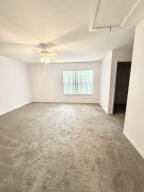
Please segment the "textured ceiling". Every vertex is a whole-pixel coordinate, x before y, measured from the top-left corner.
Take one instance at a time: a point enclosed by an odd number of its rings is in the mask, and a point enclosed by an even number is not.
[[[123,27],[114,29],[110,32],[109,30],[102,30],[93,32],[89,32],[89,28],[92,12],[92,8],[97,4],[97,0],[90,1],[90,0],[16,0],[0,0],[0,42],[9,42],[20,43],[37,44],[41,42],[45,43],[50,42],[55,45],[49,50],[61,52],[57,62],[74,62],[99,60],[104,57],[108,50],[120,47],[128,47],[132,45],[134,33],[134,25],[144,17],[144,0],[140,1],[140,3]],[[101,16],[99,19],[100,24],[106,23],[108,19],[108,10],[112,10],[111,18],[115,17],[112,22],[121,20],[121,18],[130,7],[130,5],[136,0],[103,0],[102,8],[99,13]],[[6,56],[20,60],[29,63],[39,63],[39,57],[33,52],[31,48],[26,48],[0,45],[0,54]],[[120,10],[117,12],[118,6]]]

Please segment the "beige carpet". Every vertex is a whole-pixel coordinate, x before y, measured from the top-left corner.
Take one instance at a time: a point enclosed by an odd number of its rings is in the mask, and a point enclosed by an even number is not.
[[[106,115],[98,105],[78,104],[48,104],[34,103],[9,113],[0,117],[0,192],[144,192],[144,160],[135,150],[122,134],[122,123],[113,117]]]

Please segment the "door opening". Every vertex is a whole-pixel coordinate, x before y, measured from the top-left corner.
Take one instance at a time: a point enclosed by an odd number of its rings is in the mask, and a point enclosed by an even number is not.
[[[118,62],[117,66],[117,70],[116,83],[115,89],[114,106],[114,111],[113,109],[114,114],[117,113],[125,113],[126,109],[127,101],[127,97],[128,93],[129,83],[131,67],[131,62]]]

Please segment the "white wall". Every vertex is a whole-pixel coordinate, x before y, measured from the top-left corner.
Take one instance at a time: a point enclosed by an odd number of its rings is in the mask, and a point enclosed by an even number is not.
[[[100,103],[101,107],[105,110],[106,113],[109,113],[109,102],[110,86],[111,71],[112,59],[112,52],[111,50],[108,54],[103,60],[101,64],[100,82]]]
[[[30,92],[30,84],[28,72],[28,68],[26,64],[23,64],[17,61],[4,57],[0,56],[0,115],[8,112],[26,104],[30,102],[31,101]]]
[[[127,61],[131,61],[132,55],[132,49],[125,49],[119,48],[121,49],[116,49],[109,52],[107,56],[103,59],[101,66],[100,89],[100,103],[101,107],[105,110],[106,113],[111,114],[113,113],[113,108],[115,91],[115,87],[117,68],[117,62]]]
[[[122,48],[118,48],[120,49],[114,49],[113,51],[112,58],[112,62],[115,63],[119,61],[121,62],[125,61],[123,62],[130,61],[132,60],[132,48],[126,48],[128,49]]]
[[[136,148],[141,154],[144,158],[144,21],[138,25],[136,29],[136,33],[135,37],[134,48],[132,63],[131,75],[130,80],[129,90],[126,115],[124,130],[124,133]]]
[[[100,62],[96,62],[98,63],[75,63],[55,64],[36,64],[30,65],[31,76],[32,86],[32,100],[36,102],[65,102],[86,103],[95,103],[99,102],[99,98],[100,70]],[[94,80],[95,84],[94,89],[94,94],[90,96],[86,95],[63,95],[63,90],[62,71],[67,70],[78,70],[81,69],[93,69],[94,71]]]

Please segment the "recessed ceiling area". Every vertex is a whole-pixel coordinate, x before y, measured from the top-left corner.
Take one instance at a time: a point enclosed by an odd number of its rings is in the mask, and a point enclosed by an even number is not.
[[[144,15],[144,1],[140,0],[139,4],[130,16],[123,27],[114,29],[110,32],[109,30],[101,30],[92,32],[88,31],[92,20],[94,23],[94,27],[104,25],[116,25],[120,23],[123,18],[136,2],[136,0],[108,0],[110,1],[101,0],[98,15],[95,20],[93,18],[96,8],[98,0],[61,0],[63,1],[55,0],[29,0],[27,4],[25,0],[13,0],[10,4],[10,0],[0,0],[0,42],[14,43],[19,44],[23,43],[33,45],[41,43],[51,43],[55,46],[50,47],[50,51],[57,51],[60,53],[57,62],[78,62],[100,60],[106,55],[107,51],[121,47],[131,47],[133,43],[135,25]],[[36,54],[31,47],[13,46],[8,46],[0,43],[0,55],[6,56],[28,63],[39,63],[39,55]]]
[[[96,3],[96,9],[94,15],[95,13],[94,20],[94,28],[100,28],[105,27],[105,28],[110,26],[113,27],[119,27],[130,13],[140,1],[138,0],[126,0],[128,1],[122,0],[118,1],[114,0],[106,1],[108,0],[97,0]]]

